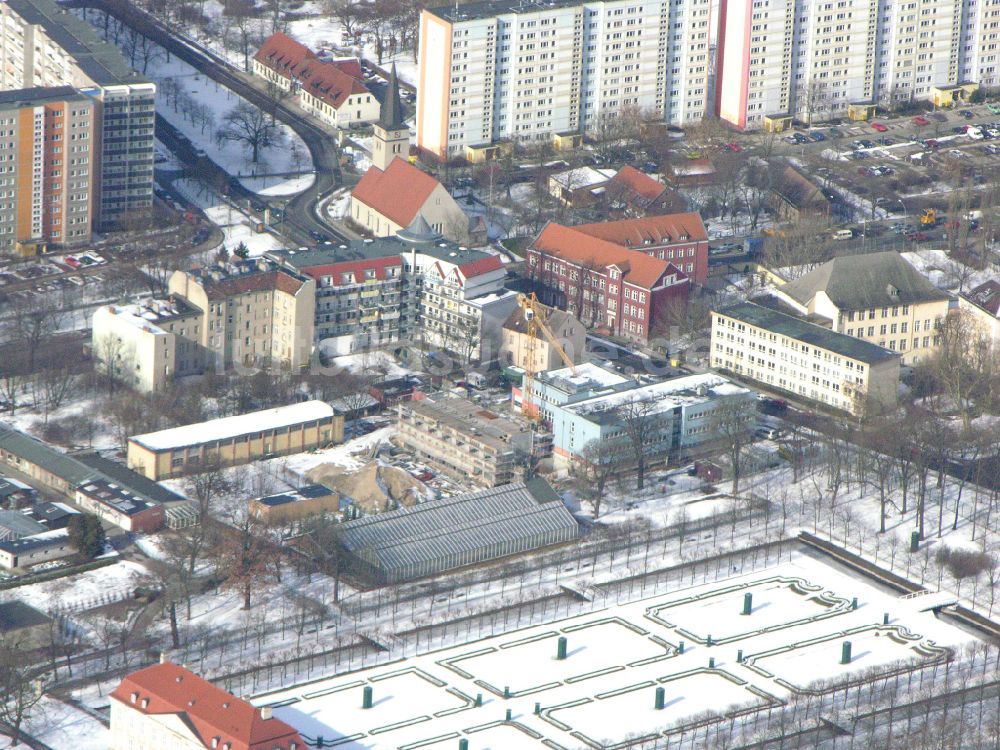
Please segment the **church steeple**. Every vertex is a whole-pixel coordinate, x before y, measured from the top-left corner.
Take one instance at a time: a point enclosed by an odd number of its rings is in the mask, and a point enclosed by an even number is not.
[[[405,128],[405,126],[395,63],[392,63],[388,86],[385,98],[381,106],[379,124],[386,130],[397,130]]]
[[[410,132],[405,120],[399,90],[399,86],[395,64],[393,64],[385,97],[380,108],[380,119],[373,126],[372,165],[384,171],[395,158],[409,159]]]

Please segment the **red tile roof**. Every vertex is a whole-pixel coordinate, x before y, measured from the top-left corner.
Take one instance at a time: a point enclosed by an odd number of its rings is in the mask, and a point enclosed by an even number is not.
[[[661,278],[668,273],[671,265],[665,260],[656,259],[638,250],[631,250],[580,231],[580,227],[568,227],[549,222],[535,240],[532,246],[540,252],[587,267],[604,268],[614,265],[621,269],[626,282],[648,289],[655,287]]]
[[[611,178],[612,182],[621,187],[648,201],[653,201],[660,197],[666,189],[666,186],[643,172],[627,164]]]
[[[431,194],[440,184],[435,178],[406,161],[396,157],[384,171],[373,166],[369,168],[353,190],[352,196],[398,225],[405,228],[412,222]]]
[[[469,262],[458,266],[466,279],[496,270],[501,269],[503,264],[499,257],[495,255],[490,255],[489,257]]]
[[[588,235],[625,247],[640,248],[647,245],[661,245],[699,241],[707,241],[707,232],[698,211],[607,222],[577,225],[575,229]]]
[[[371,93],[352,71],[357,70],[360,75],[360,64],[350,65],[348,60],[327,62],[319,59],[310,49],[279,31],[264,42],[253,58],[286,78],[297,80],[303,89],[311,95],[326,102],[336,109],[343,105],[349,95]]]
[[[218,738],[217,748],[221,750],[229,742],[229,750],[287,750],[293,741],[300,750],[305,750],[305,743],[291,726],[277,718],[263,719],[260,711],[248,703],[213,685],[190,671],[170,662],[164,662],[127,675],[110,697],[145,715],[177,714],[189,727],[206,748],[211,748],[213,739]]]
[[[351,273],[354,278],[354,283],[362,283],[365,279],[364,274],[366,270],[374,270],[376,279],[384,281],[387,277],[387,269],[391,267],[398,267],[402,265],[402,260],[400,256],[395,255],[381,258],[355,260],[347,260],[319,265],[302,267],[300,271],[317,280],[324,276],[331,276],[332,286],[340,286],[343,273]]]

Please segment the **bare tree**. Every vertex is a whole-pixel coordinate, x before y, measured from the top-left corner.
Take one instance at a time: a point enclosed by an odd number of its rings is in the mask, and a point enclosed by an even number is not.
[[[0,717],[12,730],[12,740],[15,747],[19,743],[22,725],[25,719],[30,717],[44,694],[43,670],[32,664],[26,644],[15,641],[11,642],[6,641],[0,644]]]
[[[251,152],[251,161],[257,165],[261,152],[280,143],[280,133],[264,112],[244,100],[224,117],[222,126],[215,134],[219,141],[233,141],[241,144]]]
[[[608,439],[587,442],[580,454],[581,462],[573,468],[581,472],[580,486],[584,493],[591,501],[593,508],[593,518],[598,519],[605,495],[608,481],[622,470],[629,453],[628,449],[620,440]]]
[[[752,442],[752,431],[754,414],[753,405],[743,401],[729,400],[721,403],[711,411],[710,419],[710,428],[714,431],[716,441],[721,449],[725,451],[731,465],[732,479],[731,494],[738,497],[740,482],[746,467],[746,450]]]
[[[655,444],[655,437],[661,428],[656,417],[656,401],[650,397],[640,398],[626,398],[615,410],[615,415],[622,428],[631,450],[631,458],[635,462],[637,473],[637,490],[643,490],[647,462]]]
[[[222,533],[216,551],[217,571],[224,581],[225,587],[239,591],[243,599],[242,609],[247,610],[251,608],[252,594],[255,588],[271,577],[277,577],[274,562],[279,557],[277,548],[270,536],[268,529],[249,513],[244,518],[236,521]]]

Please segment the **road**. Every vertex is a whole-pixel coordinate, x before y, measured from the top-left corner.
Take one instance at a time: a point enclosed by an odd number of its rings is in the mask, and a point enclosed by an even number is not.
[[[312,187],[289,200],[284,206],[285,231],[295,243],[316,244],[310,232],[317,232],[341,243],[348,240],[316,217],[315,208],[318,200],[343,183],[343,176],[339,162],[339,148],[330,133],[283,102],[276,102],[264,92],[251,84],[252,77],[236,69],[226,61],[178,35],[176,31],[149,14],[122,0],[71,0],[63,4],[67,7],[95,9],[109,13],[193,67],[267,112],[271,112],[300,136],[309,149],[315,170],[315,181]],[[212,173],[212,169],[188,147],[177,154],[189,166]],[[258,199],[239,185],[237,181],[230,180],[231,196]],[[173,149],[177,142],[168,143]],[[161,129],[158,122],[158,136]]]

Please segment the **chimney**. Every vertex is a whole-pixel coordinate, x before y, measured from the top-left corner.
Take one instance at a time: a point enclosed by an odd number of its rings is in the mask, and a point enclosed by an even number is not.
[[[167,663],[168,659],[167,658],[167,654],[165,651],[161,651],[160,654],[159,658],[159,662],[162,664]]]
[[[260,708],[261,718],[264,720],[269,720],[273,718],[273,711],[271,706],[265,706]]]

